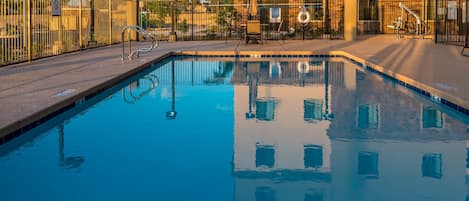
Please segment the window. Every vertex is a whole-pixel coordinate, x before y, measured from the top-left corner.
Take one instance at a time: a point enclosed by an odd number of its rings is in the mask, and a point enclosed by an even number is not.
[[[256,145],[256,159],[255,164],[256,162],[256,167],[262,167],[273,168],[275,163],[275,147],[272,145],[262,145],[258,143]]]
[[[443,116],[442,112],[436,109],[431,106],[424,106],[422,112],[422,127],[425,128],[443,128]]]
[[[358,159],[358,174],[361,175],[365,176],[368,178],[378,178],[379,176],[379,171],[378,167],[379,155],[377,152],[359,152]]]
[[[281,8],[277,7],[273,7],[271,8],[270,9],[270,18],[269,22],[272,23],[280,23],[281,21]]]
[[[304,145],[304,164],[305,168],[318,168],[322,167],[323,163],[323,147],[319,145]]]
[[[439,179],[442,177],[442,158],[441,154],[433,153],[427,153],[423,155],[422,164],[422,176],[425,177],[429,177]]]
[[[322,100],[312,99],[307,99],[305,100],[304,101],[304,120],[307,121],[322,120],[323,116],[323,102]]]
[[[374,129],[378,128],[379,122],[379,113],[380,109],[379,104],[363,104],[358,106],[358,112],[357,127],[363,129]]]
[[[271,99],[257,99],[256,102],[256,117],[258,120],[271,121],[275,119],[275,100]]]
[[[378,5],[377,0],[359,0],[359,20],[378,20]]]
[[[263,186],[264,187],[257,187],[255,193],[255,197],[256,201],[275,201],[275,192],[272,188]]]

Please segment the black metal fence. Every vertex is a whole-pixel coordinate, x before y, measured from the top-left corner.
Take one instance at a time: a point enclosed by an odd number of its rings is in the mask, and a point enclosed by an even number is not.
[[[467,45],[469,38],[469,0],[436,0],[437,9],[436,12],[436,27],[435,42],[439,43],[443,43],[457,45]]]
[[[257,0],[258,12],[261,22],[264,39],[344,39],[344,0],[308,0],[304,1],[296,0]],[[240,39],[243,35],[244,27],[248,18],[249,6],[249,0],[200,0],[196,1],[176,1],[174,7],[176,11],[175,30],[179,40]],[[394,29],[389,28],[399,17],[402,21],[404,33],[411,34],[416,34],[417,26],[420,26],[420,34],[434,35],[437,5],[435,0],[358,0],[358,11],[359,17],[357,28],[358,34],[370,34],[393,33]],[[142,20],[143,25],[158,35],[160,39],[168,39],[171,32],[171,23],[170,10],[172,6],[172,1],[150,0],[143,0],[143,6],[141,6]],[[307,8],[310,18],[309,22],[304,25],[298,22],[298,16],[302,6]],[[418,20],[410,13],[402,9],[399,5],[401,3],[418,16],[423,25],[416,25]],[[280,13],[277,17],[273,16],[274,12]]]
[[[146,29],[156,34],[160,40],[167,40],[170,34],[175,32],[178,40],[209,40],[242,39],[248,18],[250,1],[255,0],[191,0],[187,1],[171,0],[109,0],[75,1],[61,0],[62,5],[61,16],[53,16],[50,1],[44,0],[0,0],[0,66],[51,56],[95,46],[107,45],[120,42],[120,29],[125,25],[138,23]],[[399,18],[402,22],[406,34],[416,34],[416,16],[425,24],[421,33],[434,35],[436,43],[442,43],[468,46],[469,16],[469,0],[356,0],[359,2],[358,11],[359,17],[357,26],[359,34],[393,33],[394,29],[389,27]],[[269,40],[292,39],[344,39],[344,0],[256,0],[263,38]],[[308,23],[301,24],[298,18],[303,6],[309,14]],[[398,5],[401,3],[410,9],[415,15],[405,11]],[[171,18],[172,10],[175,17]]]
[[[141,8],[141,20],[143,27],[157,34],[159,39],[163,40],[168,39],[171,32],[176,32],[178,40],[188,40],[239,39],[243,37],[244,30],[248,17],[249,12],[247,0],[233,1],[229,2],[225,1],[205,1],[201,0],[197,1],[187,2],[176,1],[174,6],[170,1],[145,0]],[[343,39],[343,35],[344,7],[343,0],[315,0],[303,1],[295,0],[291,1],[279,0],[257,0],[258,12],[261,23],[261,28],[264,39]],[[299,22],[298,15],[303,5],[307,10],[310,15],[310,21],[304,25]],[[170,9],[174,7],[176,17],[175,21],[176,25],[172,31]]]
[[[394,33],[395,29],[389,28],[400,18],[402,25],[402,33],[411,35],[416,33],[417,29],[417,18],[408,11],[402,8],[400,5],[401,4],[418,16],[421,22],[420,29],[421,27],[420,34],[429,35],[433,34],[434,30],[436,6],[435,0],[359,0],[359,10],[358,33],[363,34],[390,33]]]

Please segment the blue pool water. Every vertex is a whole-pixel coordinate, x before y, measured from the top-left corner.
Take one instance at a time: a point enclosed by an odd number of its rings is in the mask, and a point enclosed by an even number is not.
[[[469,200],[469,139],[466,126],[469,121],[466,116],[431,101],[413,92],[341,58],[321,59],[317,58],[251,59],[223,59],[177,57],[160,63],[86,102],[78,102],[77,106],[24,135],[0,147],[0,200],[12,201],[133,200],[166,200],[305,201]]]

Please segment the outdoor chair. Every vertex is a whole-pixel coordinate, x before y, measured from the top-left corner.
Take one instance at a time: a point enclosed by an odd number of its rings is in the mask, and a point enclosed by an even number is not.
[[[248,20],[246,25],[245,40],[246,44],[248,44],[250,40],[253,40],[257,42],[262,43],[262,37],[260,20]]]

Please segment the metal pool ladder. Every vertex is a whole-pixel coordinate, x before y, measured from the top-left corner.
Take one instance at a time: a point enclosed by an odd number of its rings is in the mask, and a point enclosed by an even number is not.
[[[123,99],[125,103],[132,104],[136,103],[136,102],[159,86],[159,79],[156,75],[152,74],[151,74],[144,76],[144,77],[133,82],[126,87],[122,88],[122,99]],[[133,90],[137,88],[139,88],[141,83],[144,83],[149,84],[149,88],[145,90],[138,94],[134,94]],[[136,86],[132,86],[133,83],[136,83]],[[125,89],[128,88],[128,90]]]
[[[122,49],[121,60],[125,60],[125,34],[127,31],[128,35],[129,47],[128,60],[132,60],[133,57],[139,57],[140,52],[149,52],[158,47],[159,45],[158,41],[155,35],[152,34],[141,27],[139,26],[133,25],[129,25],[131,26],[126,26],[122,28],[121,33],[122,45]],[[144,48],[138,48],[132,51],[131,44],[131,31],[134,31],[133,30],[142,35],[145,39],[150,38],[152,43],[150,47]]]

